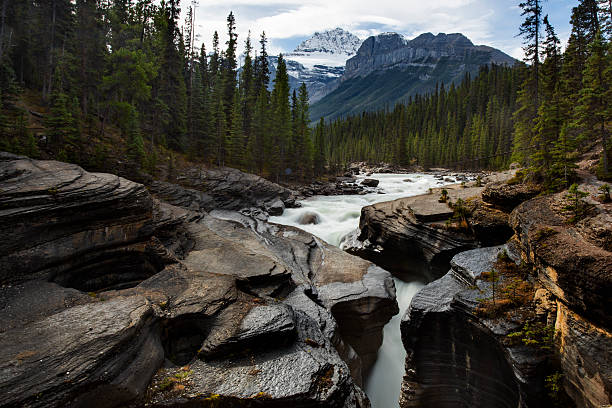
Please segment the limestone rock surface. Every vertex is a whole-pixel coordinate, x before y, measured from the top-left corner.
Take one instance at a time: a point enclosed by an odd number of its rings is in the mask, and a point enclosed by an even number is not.
[[[369,407],[369,403],[360,385],[382,339],[382,326],[398,311],[391,274],[366,261],[350,255],[298,229],[276,225],[233,211],[216,209],[208,214],[184,187],[175,186],[158,194],[183,208],[153,198],[143,186],[112,175],[88,173],[77,166],[51,161],[39,161],[0,153],[0,230],[6,238],[0,242],[0,383],[1,407],[63,407],[174,406]],[[225,198],[213,198],[220,208],[236,208],[259,201],[260,196]],[[271,193],[283,189],[271,186],[261,202],[270,203],[284,199]]]

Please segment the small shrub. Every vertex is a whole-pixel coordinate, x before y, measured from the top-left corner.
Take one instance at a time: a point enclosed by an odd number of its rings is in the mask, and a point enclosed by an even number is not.
[[[544,351],[549,352],[553,352],[555,331],[554,326],[549,326],[539,322],[531,322],[527,321],[523,326],[522,330],[508,334],[508,336],[515,344],[520,343],[524,344],[524,345],[536,347]]]
[[[184,367],[179,371],[173,375],[164,378],[158,385],[158,389],[163,392],[173,390],[184,389],[184,383],[193,373],[193,371],[188,369],[188,367]]]
[[[543,239],[545,239],[558,233],[559,232],[549,227],[545,227],[537,230],[534,235],[533,238],[535,241],[539,241]]]
[[[573,213],[573,215],[570,219],[570,222],[575,222],[583,218],[586,213],[587,207],[587,203],[582,199],[589,195],[586,192],[579,190],[578,185],[575,183],[570,186],[566,198],[570,200],[569,204],[564,207],[564,209]]]
[[[507,185],[514,185],[521,184],[523,183],[526,176],[526,174],[525,170],[518,170],[513,177],[506,182]]]
[[[603,203],[607,203],[611,201],[612,201],[610,194],[610,186],[606,183],[599,187],[598,190],[602,192],[602,193],[599,198]]]
[[[438,200],[438,202],[442,203],[446,203],[449,197],[448,196],[448,192],[446,189],[442,189],[441,192],[440,196]]]
[[[550,375],[545,378],[545,386],[548,391],[548,394],[551,399],[556,400],[559,398],[559,395],[562,390],[562,384],[563,374],[557,371]]]

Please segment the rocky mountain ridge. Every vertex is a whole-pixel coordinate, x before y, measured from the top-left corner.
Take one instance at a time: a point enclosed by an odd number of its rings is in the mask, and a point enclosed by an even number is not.
[[[474,45],[468,38],[461,34],[437,34],[425,33],[409,41],[398,33],[384,33],[367,38],[361,45],[355,56],[347,60],[345,71],[335,89],[312,106],[312,116],[315,120],[321,117],[332,118],[378,109],[407,101],[409,96],[430,92],[440,83],[448,84],[460,81],[466,73],[476,74],[482,65],[501,64],[512,65],[517,61],[501,51],[488,46]]]

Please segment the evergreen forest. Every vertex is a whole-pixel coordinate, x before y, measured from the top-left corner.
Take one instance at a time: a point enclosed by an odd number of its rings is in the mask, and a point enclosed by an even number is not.
[[[285,60],[279,55],[276,78],[271,85],[266,36],[262,32],[256,52],[250,36],[244,39],[245,54],[241,72],[238,77],[236,21],[232,13],[227,16],[227,42],[221,45],[216,31],[209,52],[204,44],[196,45],[194,25],[196,9],[193,3],[188,8],[185,21],[180,21],[180,0],[45,0],[2,0],[0,24],[0,149],[39,157],[51,157],[80,164],[87,168],[102,168],[110,156],[127,159],[132,172],[146,171],[153,174],[161,160],[171,167],[177,154],[210,166],[229,166],[265,175],[276,180],[287,175],[294,179],[304,179],[313,175],[313,154],[306,86],[290,94]],[[33,129],[27,118],[32,115],[41,118],[39,127]],[[30,108],[39,105],[45,114]]]
[[[580,0],[571,15],[572,35],[563,47],[545,12],[545,0],[524,0],[520,5],[524,20],[518,31],[524,41],[525,61],[514,66],[483,66],[476,77],[465,76],[460,83],[440,84],[431,93],[417,96],[385,110],[313,124],[309,116],[308,93],[303,83],[298,92],[290,92],[288,71],[283,56],[279,54],[276,78],[271,83],[266,34],[262,32],[254,44],[250,35],[244,39],[243,63],[239,64],[235,15],[227,15],[226,42],[221,44],[216,31],[208,47],[196,43],[194,2],[181,15],[180,0],[0,0],[0,150],[73,162],[92,169],[104,168],[109,158],[120,158],[130,172],[156,174],[161,163],[172,167],[177,156],[208,166],[228,166],[263,175],[275,181],[307,180],[340,170],[353,161],[383,162],[428,167],[441,166],[458,169],[504,169],[515,161],[531,170],[526,174],[554,191],[569,185],[580,153],[600,146],[599,177],[611,177],[610,121],[612,116],[612,5],[610,0]]]

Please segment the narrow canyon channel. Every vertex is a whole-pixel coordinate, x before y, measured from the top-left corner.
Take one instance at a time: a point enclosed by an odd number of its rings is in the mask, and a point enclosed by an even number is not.
[[[361,208],[368,205],[426,193],[428,189],[446,184],[428,174],[374,174],[369,177],[380,181],[376,191],[363,195],[317,196],[301,201],[301,208],[286,209],[282,216],[271,217],[270,222],[298,227],[311,233],[334,245],[342,247],[342,240],[348,234],[358,228]],[[403,374],[406,354],[401,341],[400,326],[401,317],[410,304],[412,297],[425,283],[416,281],[407,282],[394,278],[400,312],[390,320],[384,328],[384,341],[378,353],[377,360],[370,373],[364,386],[373,408],[386,408],[397,407]],[[366,177],[358,175],[358,183]]]

